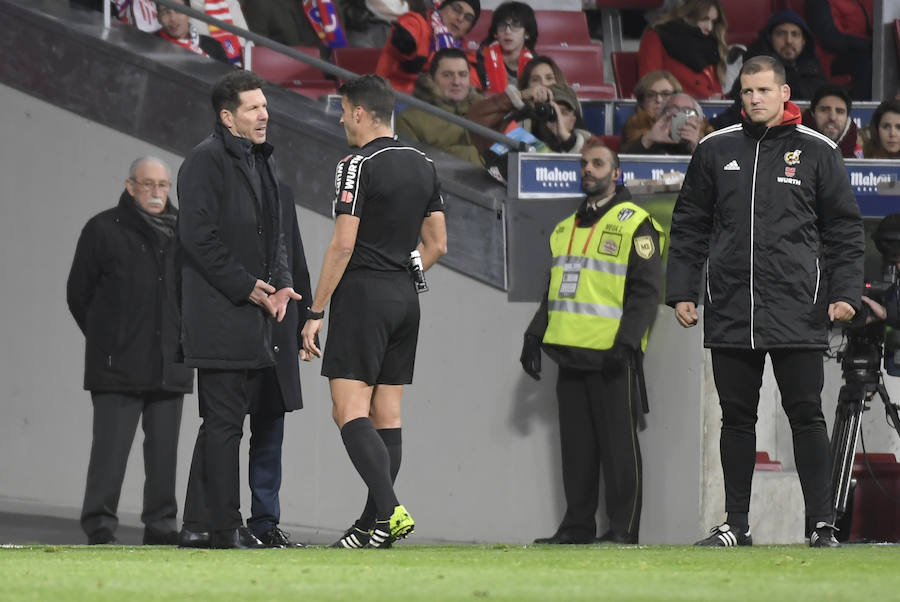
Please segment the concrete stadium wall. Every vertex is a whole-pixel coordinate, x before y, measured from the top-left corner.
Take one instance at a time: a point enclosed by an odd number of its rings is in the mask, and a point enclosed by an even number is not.
[[[0,141],[0,263],[4,286],[0,288],[0,376],[4,414],[0,427],[0,508],[76,517],[80,508],[90,444],[91,410],[89,394],[82,390],[83,339],[65,307],[65,283],[77,237],[87,218],[117,202],[132,158],[149,153],[162,157],[177,171],[181,158],[1,85]],[[405,392],[403,465],[397,485],[398,495],[418,520],[416,541],[523,543],[553,532],[563,511],[554,384],[556,367],[546,358],[543,378],[538,384],[524,375],[517,361],[524,329],[536,306],[530,303],[508,303],[505,294],[439,265],[429,272],[430,292],[422,297],[423,318],[415,383]],[[721,477],[716,475],[718,435],[715,400],[698,329],[684,331],[676,325],[668,308],[660,308],[646,363],[651,409],[641,440],[645,471],[642,540],[648,543],[687,543],[721,516]],[[365,496],[364,487],[350,464],[333,423],[327,384],[315,362],[301,367],[306,409],[288,415],[285,442],[281,524],[307,540],[322,543],[332,540],[357,516]],[[790,439],[770,381],[761,405],[760,446],[790,467]],[[301,231],[315,282],[332,229],[331,220],[301,209]],[[131,456],[120,505],[123,523],[139,525],[143,473],[139,434]],[[178,494],[182,500],[197,426],[196,397],[187,397],[179,447]],[[880,407],[865,417],[864,429],[869,451],[897,451],[897,438],[883,425]],[[830,374],[825,397],[835,398],[838,382]],[[754,499],[754,512],[763,516],[769,506]],[[889,378],[889,389],[900,400],[900,388]],[[249,494],[245,491],[241,508],[249,512]],[[830,422],[834,402],[825,408]]]

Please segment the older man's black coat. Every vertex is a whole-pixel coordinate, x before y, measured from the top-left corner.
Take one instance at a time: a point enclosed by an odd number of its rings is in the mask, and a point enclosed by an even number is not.
[[[72,314],[86,338],[84,384],[86,390],[102,392],[143,392],[162,391],[188,394],[193,389],[193,371],[176,362],[179,333],[179,317],[175,291],[177,276],[175,265],[176,246],[174,237],[165,242],[139,215],[135,200],[126,190],[115,207],[102,212],[87,222],[80,235],[67,283],[67,303]],[[165,211],[176,215],[176,209],[169,204]]]
[[[233,136],[222,124],[217,124],[215,132],[192,150],[183,163],[178,176],[178,194],[180,206],[178,237],[184,252],[182,271],[182,344],[185,363],[192,367],[218,369],[256,369],[275,365],[275,355],[271,329],[274,319],[248,299],[257,279],[270,282],[276,289],[292,286],[292,278],[288,269],[276,173],[271,145],[265,143],[256,147],[255,160],[264,162],[262,185],[251,162],[249,141]]]

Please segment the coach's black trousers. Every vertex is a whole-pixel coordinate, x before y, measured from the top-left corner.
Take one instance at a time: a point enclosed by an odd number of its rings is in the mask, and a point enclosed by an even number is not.
[[[245,416],[258,402],[265,370],[228,370],[198,369],[198,395],[202,420],[194,450],[184,510],[184,524],[187,529],[219,531],[233,529],[243,525],[240,509],[240,475],[239,454]]]
[[[751,488],[756,452],[755,425],[766,352],[771,358],[775,376],[782,398],[782,405],[788,417],[792,431],[795,462],[800,479],[806,507],[806,514],[812,524],[819,521],[830,522],[833,518],[830,484],[831,452],[820,396],[823,385],[823,358],[821,350],[789,349],[772,350],[712,349],[713,372],[722,410],[722,424],[720,447],[726,497],[726,512],[749,513]]]
[[[557,533],[569,535],[576,540],[592,540],[596,535],[596,514],[598,506],[600,470],[602,465],[604,479],[606,508],[610,530],[621,535],[638,536],[642,499],[642,462],[636,429],[639,401],[631,396],[629,368],[615,373],[574,370],[560,367],[557,381],[563,482],[567,505],[566,513]]]

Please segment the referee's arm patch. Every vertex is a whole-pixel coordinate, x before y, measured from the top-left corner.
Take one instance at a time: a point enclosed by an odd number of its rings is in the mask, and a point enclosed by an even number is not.
[[[634,248],[640,258],[647,260],[655,253],[655,245],[651,236],[639,236],[634,238]]]

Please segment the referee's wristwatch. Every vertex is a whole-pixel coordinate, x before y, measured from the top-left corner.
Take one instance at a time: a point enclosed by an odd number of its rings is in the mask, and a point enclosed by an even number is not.
[[[312,311],[311,307],[306,307],[306,320],[320,320],[324,318],[325,312],[324,310],[317,312]]]

